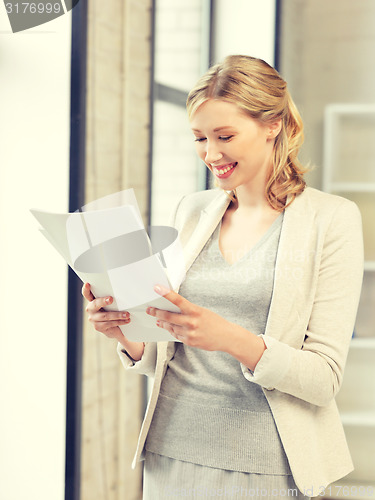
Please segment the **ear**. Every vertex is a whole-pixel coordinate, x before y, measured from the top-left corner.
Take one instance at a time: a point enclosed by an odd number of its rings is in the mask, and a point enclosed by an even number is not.
[[[274,139],[277,137],[281,130],[282,124],[282,120],[280,119],[273,122],[267,123],[267,128],[268,138],[273,140]]]

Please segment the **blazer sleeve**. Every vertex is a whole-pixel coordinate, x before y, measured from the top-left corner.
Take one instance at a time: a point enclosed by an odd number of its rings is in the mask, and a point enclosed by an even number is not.
[[[268,335],[261,335],[267,347],[253,372],[241,363],[241,368],[245,378],[269,390],[276,389],[318,406],[325,406],[335,397],[342,383],[344,369],[355,322],[363,278],[363,246],[362,223],[360,212],[355,203],[345,200],[334,212],[325,236],[318,272],[317,287],[303,343],[302,349],[297,349]]]
[[[152,377],[155,375],[157,356],[157,342],[145,342],[145,348],[142,357],[139,361],[135,361],[127,352],[122,344],[118,343],[117,348],[117,352],[125,369],[133,371],[135,373],[141,374]],[[180,200],[170,216],[169,225],[175,228],[177,213],[181,203],[185,196]]]
[[[123,365],[125,369],[130,370],[136,373],[145,375],[153,377],[155,373],[156,361],[156,357],[157,351],[155,342],[146,342],[144,352],[141,359],[139,361],[135,361],[127,352],[124,347],[119,342],[117,345],[117,352]]]

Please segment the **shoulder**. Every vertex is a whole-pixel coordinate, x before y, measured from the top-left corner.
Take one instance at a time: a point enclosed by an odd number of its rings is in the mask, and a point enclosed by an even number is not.
[[[175,209],[173,225],[176,227],[181,227],[187,219],[191,222],[191,223],[199,219],[202,211],[208,211],[212,208],[214,208],[229,199],[224,190],[216,188],[190,193],[184,196],[180,201]]]
[[[363,239],[362,220],[360,211],[356,203],[344,197],[324,192],[313,188],[307,187],[304,192],[297,197],[286,210],[291,209],[289,217],[289,221],[293,226],[292,233],[299,232],[304,235],[310,241],[313,246],[320,244],[331,252],[334,247],[338,259],[341,255],[338,249],[345,249],[349,253],[363,259]]]
[[[318,208],[322,206],[327,207],[334,209],[343,204],[352,204],[353,202],[341,196],[325,192],[318,189],[307,186],[301,194],[296,197],[295,201],[299,201],[308,204],[312,207]]]
[[[295,204],[294,209],[305,212],[305,213],[310,212],[316,216],[318,220],[326,220],[328,223],[334,219],[344,219],[347,217],[356,219],[360,218],[360,212],[358,206],[352,201],[342,196],[324,192],[315,188],[310,187],[306,187],[304,191],[299,195],[296,198],[291,205],[291,207]]]
[[[190,193],[184,196],[180,204],[180,209],[193,209],[201,211],[207,208],[210,204],[216,200],[227,197],[224,190],[217,188]]]

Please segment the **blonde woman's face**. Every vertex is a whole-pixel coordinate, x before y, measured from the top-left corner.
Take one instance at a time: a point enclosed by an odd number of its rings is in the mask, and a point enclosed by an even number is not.
[[[269,174],[272,161],[272,153],[275,138],[280,130],[280,123],[268,124],[262,124],[244,114],[237,105],[221,100],[210,99],[199,106],[190,121],[195,138],[196,149],[199,156],[214,175],[218,186],[226,190],[230,190],[243,185],[248,187],[252,190],[264,190]]]

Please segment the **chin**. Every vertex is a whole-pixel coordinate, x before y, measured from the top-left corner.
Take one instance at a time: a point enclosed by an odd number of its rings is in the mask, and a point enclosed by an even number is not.
[[[225,180],[221,180],[214,177],[214,186],[225,190],[228,191],[235,189],[238,186],[234,184],[229,182],[225,182]]]

